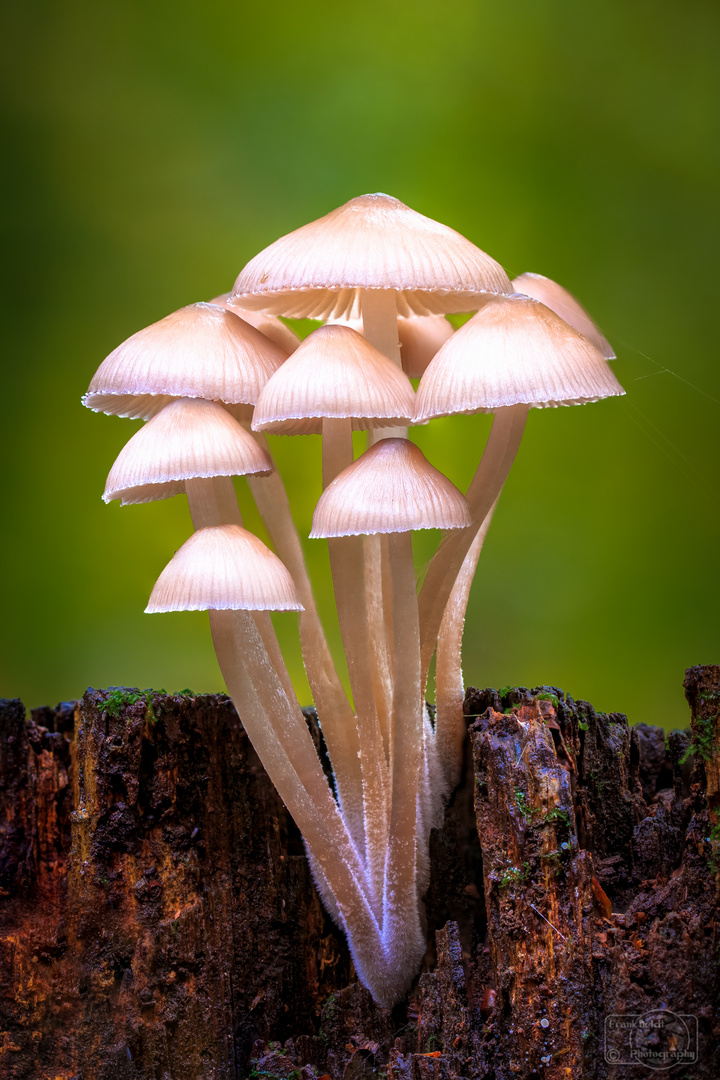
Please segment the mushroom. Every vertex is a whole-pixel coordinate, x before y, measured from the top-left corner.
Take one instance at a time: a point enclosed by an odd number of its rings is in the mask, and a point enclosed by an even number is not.
[[[153,416],[125,445],[110,472],[103,497],[105,503],[119,498],[121,505],[153,501],[186,492],[186,480],[247,474],[268,475],[273,467],[269,455],[219,403],[197,398],[179,398],[172,401]]]
[[[269,475],[272,470],[272,460],[250,434],[217,403],[200,399],[173,399],[150,419],[131,439],[122,450],[110,472],[103,497],[106,502],[119,499],[122,505],[154,501],[185,492],[195,529],[224,524],[242,525],[242,521],[231,477],[235,475]],[[291,683],[269,616],[263,612],[255,616],[264,644],[287,690],[292,695]]]
[[[316,873],[331,896],[336,917],[347,931],[356,966],[364,981],[378,985],[380,995],[387,982],[391,999],[397,995],[396,977],[387,964],[378,921],[371,908],[365,871],[324,775],[313,741],[295,697],[291,700],[267,654],[251,612],[274,610],[296,610],[300,607],[291,577],[280,561],[258,539],[237,525],[201,527],[178,551],[157,580],[146,611],[209,610],[214,645],[221,669],[246,731],[269,776],[303,834]]]
[[[219,402],[238,419],[248,422],[261,388],[287,358],[287,352],[224,306],[202,302],[184,307],[133,335],[107,357],[94,376],[83,403],[95,411],[148,420],[178,396]],[[318,615],[301,547],[281,478],[274,468],[263,480],[249,475],[249,486],[275,546],[293,576],[303,607],[300,622],[301,645],[309,681],[317,704],[341,718],[349,713],[348,700],[333,664]],[[217,477],[202,483],[189,479],[185,485],[195,524],[242,523],[230,478]],[[270,458],[264,438],[260,435],[260,453]],[[268,640],[269,620],[264,633]]]
[[[344,470],[325,489],[314,510],[311,538],[355,536],[365,534],[403,534],[415,529],[433,528],[447,530],[464,528],[472,523],[466,499],[452,483],[428,462],[421,450],[409,440],[393,438],[375,444]]]
[[[602,334],[587,312],[572,294],[554,281],[537,273],[524,272],[512,281],[513,290],[539,301],[556,313],[566,322],[589,340],[607,360],[615,359],[615,354],[612,346]]]
[[[302,833],[317,886],[331,914],[344,929],[359,976],[381,1005],[390,1006],[407,990],[425,948],[420,902],[427,884],[429,835],[457,772],[463,727],[460,646],[469,590],[489,521],[520,439],[529,407],[577,403],[622,392],[598,349],[545,306],[526,296],[513,296],[503,268],[461,236],[385,195],[362,196],[271,244],[242,270],[231,297],[182,309],[128,339],[101,366],[84,401],[92,408],[149,421],[120,453],[103,496],[126,504],[186,492],[196,530],[159,576],[147,611],[207,608],[218,662],[248,735]],[[269,456],[263,431],[323,434],[323,491],[313,517],[312,537],[327,537],[353,697],[351,705],[340,683],[325,641],[284,487]],[[494,412],[493,428],[467,499],[406,438],[408,424],[440,415],[481,410]],[[298,610],[304,660],[335,773],[336,794],[323,773],[270,623],[269,610]],[[243,528],[231,477],[245,473],[278,554],[274,554]],[[410,537],[414,527],[446,530],[418,598]],[[283,314],[358,323],[365,337],[347,325],[327,325],[298,345],[278,319]],[[428,664],[437,648],[437,724],[431,723],[423,701]],[[478,314],[454,334],[443,313],[479,309]],[[370,449],[353,461],[352,428],[369,430]],[[422,376],[417,402],[401,361],[402,338],[405,370]]]
[[[364,317],[369,307],[371,324],[382,309],[404,316],[475,310],[485,293],[509,292],[509,280],[500,265],[454,230],[422,215],[389,195],[378,193],[358,196],[325,216],[280,238],[253,258],[239,275],[228,304],[294,317],[329,318]],[[396,341],[395,325],[387,327],[393,349]],[[369,332],[366,337],[383,351]]]
[[[252,422],[252,430],[288,434],[304,434],[323,431],[325,419],[352,420],[352,428],[359,429],[410,423],[415,411],[415,396],[407,375],[364,339],[357,331],[346,325],[335,324],[322,327],[311,333],[292,355],[266,384],[258,399]]]
[[[462,534],[448,534],[431,561],[419,597],[422,638],[422,672],[426,678],[446,608],[461,567],[465,576],[475,569],[472,561],[462,568],[474,541],[499,496],[519,446],[529,408],[579,404],[625,393],[599,350],[545,305],[523,295],[493,298],[447,341],[428,366],[418,389],[416,420],[457,413],[493,412],[493,425],[480,463],[467,493],[473,516],[473,526]],[[464,600],[454,605],[456,623],[446,622],[446,632],[456,634],[455,624],[463,619],[468,590],[463,590]],[[481,541],[473,550],[475,563],[480,552]],[[444,761],[453,759],[452,750],[443,752]]]
[[[413,210],[389,195],[377,193],[358,196],[325,216],[279,239],[253,258],[240,273],[228,302],[232,306],[261,309],[283,316],[326,318],[362,318],[364,337],[381,352],[401,367],[397,317],[474,310],[481,304],[485,294],[511,292],[510,282],[500,265],[457,232]]]
[[[292,579],[282,562],[254,535],[237,524],[200,527],[177,551],[156,582],[146,609],[147,613],[210,609],[263,611],[272,610],[301,610]]]
[[[382,936],[384,944],[404,982],[413,975],[425,949],[418,901],[426,881],[428,825],[434,816],[426,807],[440,805],[443,791],[422,791],[421,780],[432,780],[433,771],[423,750],[424,723],[423,688],[420,665],[420,631],[410,531],[417,528],[464,529],[471,521],[466,501],[450,481],[429,464],[420,450],[406,439],[391,438],[375,444],[335,478],[324,491],[314,511],[311,537],[341,538],[376,532],[387,536],[391,595],[394,669],[393,722],[389,751],[390,785],[390,808],[386,851],[384,855]],[[418,809],[425,810],[425,831],[418,819]]]
[[[235,404],[253,404],[266,381],[287,357],[287,353],[250,325],[221,306],[201,302],[186,306],[135,334],[115,349],[99,367],[82,402],[92,410],[126,417],[147,419],[158,411],[173,397],[195,397]]]
[[[254,440],[218,403],[200,398],[170,399],[168,403],[143,403],[143,410],[152,417],[120,454],[107,484],[105,498],[130,503],[187,492],[196,532],[176,554],[159,578],[147,608],[149,612],[209,608],[214,644],[225,680],[241,713],[246,728],[274,783],[302,830],[317,874],[332,897],[338,921],[354,926],[355,941],[368,939],[368,960],[357,954],[358,969],[364,972],[374,956],[384,960],[377,918],[372,912],[365,865],[325,777],[287,673],[268,615],[269,610],[301,610],[292,578],[278,558],[242,527],[230,474],[249,471],[268,473],[271,459]],[[177,387],[166,350],[158,349],[163,373],[158,378],[151,355],[141,356],[142,391],[149,385],[165,401]],[[133,409],[133,387],[124,375],[125,408]],[[381,965],[380,984],[386,975]],[[228,312],[229,321],[240,322]],[[333,857],[328,859],[328,841]]]

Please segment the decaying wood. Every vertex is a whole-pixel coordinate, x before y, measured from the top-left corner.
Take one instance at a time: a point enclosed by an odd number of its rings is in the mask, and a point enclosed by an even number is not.
[[[249,1059],[255,1038],[286,1038],[300,1030],[313,1031],[321,1003],[331,991],[349,983],[350,967],[344,941],[323,911],[313,889],[301,841],[250,746],[228,698],[150,696],[110,714],[103,708],[105,695],[90,691],[76,709],[76,739],[71,742],[24,724],[24,711],[14,702],[3,713],[0,866],[4,867],[1,959],[4,1044],[0,1043],[0,1070],[10,1077],[157,1078],[236,1077]],[[67,794],[67,765],[73,754],[73,797]],[[65,817],[53,807],[71,803],[74,809]],[[50,834],[53,821],[62,829],[54,845]]]
[[[90,692],[80,701],[26,715],[19,701],[0,704],[0,1077],[17,1080],[232,1080],[252,1073],[272,1078],[351,1080],[378,1075],[394,1080],[622,1078],[654,1074],[638,1061],[649,1052],[689,1055],[667,1075],[708,1078],[720,1076],[719,952],[720,818],[720,667],[690,668],[685,682],[693,731],[665,736],[659,727],[629,727],[624,715],[603,715],[553,689],[467,692],[469,734],[464,778],[432,840],[426,966],[408,1004],[382,1011],[356,981],[344,939],[323,911],[312,884],[300,836],[270,784],[227,697]],[[659,1014],[661,1027],[638,1027],[633,1016]],[[686,1027],[668,1027],[670,1012]]]

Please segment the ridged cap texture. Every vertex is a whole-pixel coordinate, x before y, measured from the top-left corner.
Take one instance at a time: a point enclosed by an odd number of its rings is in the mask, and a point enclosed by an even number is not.
[[[321,430],[322,418],[353,418],[355,428],[409,423],[415,412],[415,394],[409,379],[400,369],[349,326],[335,324],[322,327],[310,334],[294,353],[270,379],[260,394],[253,416],[252,429],[287,434],[305,433],[309,430]],[[308,419],[316,419],[315,425],[308,425]]]
[[[287,352],[224,307],[205,303],[196,303],[183,308],[131,336],[108,356],[95,375],[82,402],[95,411],[127,417],[149,419],[173,397],[195,397],[232,403],[255,403],[264,384],[287,357]]]
[[[608,365],[596,347],[543,304],[523,296],[492,299],[454,334],[435,356],[422,378],[416,397],[416,421],[456,413],[491,412],[502,407],[519,404],[540,407],[579,404],[625,393]]]
[[[250,434],[219,404],[201,399],[180,398],[172,401],[151,419],[130,439],[117,458],[109,474],[103,498],[107,502],[119,498],[122,504],[143,503],[166,498],[185,491],[184,480],[191,478],[253,474],[267,475],[272,469],[271,459]]]
[[[378,442],[338,475],[323,493],[314,511],[311,537],[333,537],[364,534],[404,532],[415,529],[432,528],[447,529],[468,526],[471,518],[466,498],[447,478],[430,464],[417,446],[408,440],[392,438]]]
[[[289,572],[280,560],[254,535],[238,525],[223,525],[203,528],[196,531],[176,553],[157,579],[145,613],[155,613],[186,610],[229,609],[252,610],[302,610]]]
[[[323,217],[282,237],[254,257],[239,275],[229,301],[245,307],[256,307],[285,316],[322,318],[359,316],[362,290],[382,289],[396,291],[398,313],[405,316],[473,310],[477,307],[477,297],[486,292],[510,292],[509,279],[498,263],[454,230],[420,214],[391,196],[379,193],[356,197]]]

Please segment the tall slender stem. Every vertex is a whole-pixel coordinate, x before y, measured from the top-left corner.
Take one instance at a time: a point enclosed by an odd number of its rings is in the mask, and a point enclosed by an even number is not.
[[[296,726],[286,713],[278,730],[275,724],[278,718],[271,715],[271,706],[283,706],[275,686],[274,701],[266,698],[268,673],[262,642],[252,619],[247,612],[210,611],[210,619],[214,645],[220,667],[249,737],[270,778],[302,833],[335,898],[343,923],[353,927],[353,945],[359,950],[380,945],[379,926],[369,906],[363,870],[327,783],[319,786],[312,757],[295,743]],[[354,934],[356,925],[361,929],[359,935]],[[305,732],[314,750],[306,725]]]
[[[436,673],[436,745],[444,776],[447,794],[451,792],[459,782],[465,733],[464,702],[464,688],[461,664],[462,637],[469,595],[477,564],[495,507],[495,503],[487,514],[468,551],[452,589],[441,623],[437,644]]]
[[[436,733],[433,729],[427,708],[423,709],[422,733],[422,759],[418,800],[417,879],[417,888],[418,896],[423,896],[427,888],[430,872],[429,841],[431,829],[442,827],[444,813],[444,797],[447,791],[447,787],[438,751]]]
[[[401,367],[399,336],[397,322],[397,308],[396,291],[388,289],[362,289],[360,296],[360,306],[363,325],[363,335],[375,348]]]
[[[193,527],[197,530],[204,527],[222,524],[233,524],[242,525],[242,519],[231,476],[216,476],[208,478],[195,478],[184,481]]]
[[[229,610],[222,612],[211,612],[215,648],[223,673],[234,677],[237,670],[249,675],[281,750],[291,761],[309,795],[321,811],[328,815],[330,803],[335,804],[316,751],[289,678],[268,613]],[[193,522],[197,528],[227,524],[243,524],[230,476],[186,480],[186,489]],[[244,713],[238,708],[239,714],[244,721]]]
[[[363,800],[358,740],[354,713],[337,674],[320,621],[299,538],[292,516],[286,491],[280,474],[275,470],[266,478],[248,477],[251,492],[278,554],[291,574],[304,611],[300,613],[299,630],[304,663],[324,737],[333,766],[340,804],[353,836],[361,849],[364,843]],[[254,433],[257,441],[268,451],[267,440],[263,434]]]
[[[309,680],[319,715],[326,714],[337,717],[337,723],[345,723],[352,714],[352,709],[336,672],[317,611],[312,588],[305,563],[301,542],[291,514],[287,493],[279,473],[276,468],[268,477],[248,477],[249,486],[259,512],[269,532],[277,553],[291,574],[300,600],[304,608],[300,618],[301,645]],[[266,438],[262,433],[252,433],[266,452],[270,453]]]
[[[390,826],[385,875],[385,896],[383,932],[386,947],[412,964],[418,963],[424,950],[424,937],[419,917],[417,886],[417,831],[418,799],[422,762],[422,724],[423,712],[420,677],[419,629],[416,586],[412,559],[411,532],[390,534],[388,544],[393,597],[394,677],[393,740]]]
[[[253,621],[247,612],[210,611],[210,619],[215,647],[220,667],[249,737],[269,776],[303,835],[315,877],[322,894],[332,899],[328,906],[345,931],[358,974],[380,1004],[389,1007],[404,990],[420,959],[417,948],[401,957],[388,947],[377,916],[373,911],[369,883],[339,810],[326,785],[319,787],[312,759],[303,752],[297,753],[291,717],[285,709],[279,684],[268,669],[264,648]],[[279,712],[284,722],[279,725],[273,722],[273,712]],[[268,679],[273,685],[273,696],[267,697]]]
[[[363,335],[368,342],[400,368],[402,367],[397,318],[397,305],[395,290],[373,289],[361,290],[360,303],[363,325]],[[406,438],[408,429],[405,425],[372,429],[370,435],[370,444],[385,438]]]
[[[383,689],[386,673],[393,670],[393,638],[387,615],[392,609],[386,592],[389,572],[386,542],[372,536],[365,544],[364,554],[369,636],[372,646],[372,658],[375,681],[381,695],[377,700],[381,726],[385,732],[385,718],[392,715],[392,690]],[[396,293],[391,290],[365,289],[360,292],[360,306],[363,324],[363,335],[369,343],[401,369],[402,365],[398,330]],[[370,446],[385,438],[407,438],[408,429],[405,425],[370,429],[368,442]],[[389,762],[391,758],[392,732],[388,731],[383,737]]]
[[[386,755],[392,776],[393,749],[395,741],[394,722],[391,718],[395,715],[393,699],[396,688],[395,679],[387,676],[396,670],[392,622],[393,610],[387,536],[366,538],[364,551],[365,579],[367,598],[368,635],[372,645],[372,660],[375,685],[378,693],[378,710]],[[402,368],[397,318],[397,300],[395,290],[365,289],[360,292],[360,307],[363,324],[363,335],[370,344],[393,362],[398,368]],[[407,438],[408,428],[403,425],[370,429],[368,444],[372,445],[385,438]]]
[[[364,807],[365,853],[377,905],[381,904],[385,853],[387,838],[388,777],[384,765],[383,743],[373,689],[363,555],[363,538],[359,536],[330,538],[328,542],[335,598],[355,706]],[[338,474],[353,461],[351,420],[325,419],[323,423],[323,487],[327,487]]]
[[[383,559],[383,548],[387,538],[379,534],[369,534],[362,537],[367,617],[369,631],[368,640],[372,687],[387,765],[390,766],[391,754],[393,693],[392,656],[387,644],[392,635],[392,618],[391,597],[387,591],[387,583],[383,578],[383,566],[387,567],[387,554]]]
[[[457,576],[467,553],[503,486],[516,455],[526,422],[528,405],[516,405],[497,410],[482,458],[467,493],[473,519],[470,528],[452,531],[446,534],[431,561],[419,595],[420,624],[422,629],[421,648],[423,686],[426,680],[444,612]]]

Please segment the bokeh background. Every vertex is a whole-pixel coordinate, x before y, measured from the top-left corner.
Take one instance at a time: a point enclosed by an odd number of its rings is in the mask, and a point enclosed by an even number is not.
[[[628,397],[578,408],[534,412],[480,562],[466,630],[465,678],[476,685],[553,683],[605,710],[625,711],[631,720],[685,726],[684,667],[720,661],[718,568],[720,373],[718,369],[718,6],[710,0],[514,0],[444,0],[244,4],[215,0],[118,0],[27,1],[5,9],[3,77],[5,109],[3,450],[0,695],[21,696],[29,707],[79,696],[88,684],[216,690],[221,687],[204,614],[144,616],[146,598],[161,567],[190,532],[185,499],[122,510],[99,499],[109,467],[137,424],[84,411],[79,400],[100,360],[125,337],[182,305],[228,290],[244,262],[273,239],[365,191],[386,191],[467,235],[515,274],[530,269],[561,281],[583,301],[617,349],[615,368]],[[487,417],[437,421],[418,436],[432,461],[460,484],[468,482],[487,431]],[[278,457],[305,534],[319,486],[317,439],[275,441]],[[327,571],[322,542],[312,542],[309,557],[319,583]],[[293,616],[279,620],[288,652],[295,657]],[[310,701],[297,660],[290,660],[302,700]],[[419,565],[429,554],[425,539],[417,548]],[[325,613],[332,600],[320,583]]]

